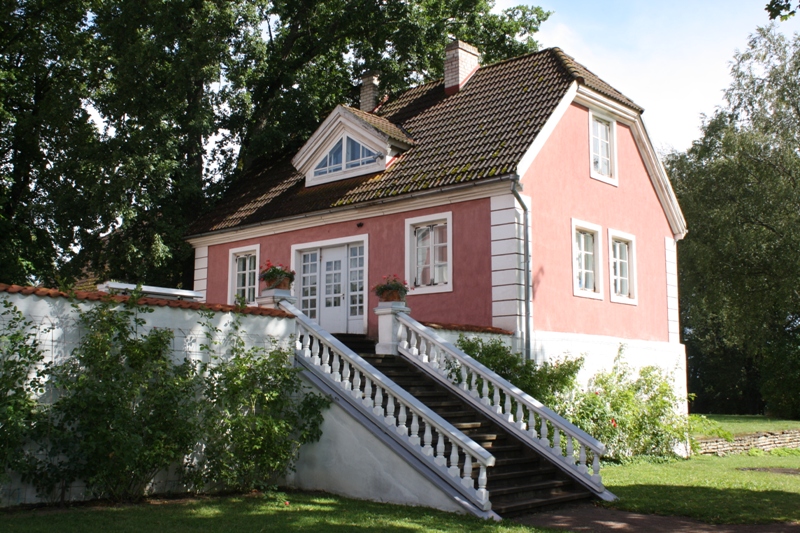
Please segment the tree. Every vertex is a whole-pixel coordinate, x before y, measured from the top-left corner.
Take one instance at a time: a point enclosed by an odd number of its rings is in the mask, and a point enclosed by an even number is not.
[[[800,3],[798,3],[798,7],[793,9],[791,6],[791,0],[770,0],[765,9],[769,14],[770,21],[779,18],[784,21],[795,15],[798,8],[800,8]]]
[[[800,275],[800,135],[800,34],[789,41],[772,26],[758,29],[745,50],[736,54],[731,73],[734,81],[726,92],[726,104],[703,124],[703,135],[686,154],[672,154],[666,162],[691,231],[679,248],[682,317],[690,367],[690,388],[699,395],[694,408],[719,412],[757,412],[763,407],[782,416],[800,417],[800,292],[796,286]]]
[[[492,0],[80,0],[65,4],[51,0],[16,0],[4,3],[0,41],[0,222],[3,281],[56,283],[75,279],[87,268],[105,277],[152,284],[179,285],[191,271],[191,250],[182,239],[190,222],[210,207],[223,190],[272,155],[298,147],[337,103],[354,103],[357,82],[363,70],[381,70],[383,88],[390,93],[442,75],[445,45],[453,36],[472,42],[483,51],[483,61],[494,61],[537,49],[533,35],[549,14],[540,8],[519,6],[494,15]]]

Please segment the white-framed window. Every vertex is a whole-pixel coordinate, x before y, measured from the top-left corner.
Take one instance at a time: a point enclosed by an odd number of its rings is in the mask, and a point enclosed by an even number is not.
[[[616,230],[608,229],[610,282],[610,298],[612,302],[635,305],[638,303],[636,267],[636,243],[635,236]]]
[[[591,177],[612,185],[618,185],[616,149],[616,121],[611,117],[590,110],[589,114],[590,142],[590,155]]]
[[[573,295],[578,296],[599,299],[603,299],[602,249],[601,244],[601,229],[598,225],[575,219],[572,219],[571,225],[573,268]]]
[[[258,277],[259,271],[259,263],[260,247],[258,244],[249,246],[236,248],[229,250],[229,285],[228,304],[234,304],[238,296],[244,298],[248,305],[254,304],[258,293],[259,281]]]
[[[314,177],[323,176],[373,164],[377,162],[378,154],[350,136],[345,136],[336,142],[326,155],[321,159],[315,167],[313,173]]]
[[[405,219],[406,251],[406,261],[405,278],[413,290],[411,295],[441,292],[452,292],[452,277],[453,258],[452,235],[452,211],[438,214]]]

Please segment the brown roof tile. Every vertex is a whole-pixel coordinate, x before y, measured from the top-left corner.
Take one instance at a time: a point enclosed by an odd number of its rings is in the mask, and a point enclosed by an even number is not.
[[[304,179],[291,165],[291,153],[282,161],[263,166],[242,179],[242,183],[211,213],[195,223],[189,230],[192,235],[253,225],[283,218],[376,200],[401,196],[408,193],[514,174],[519,162],[573,82],[577,81],[639,112],[641,108],[607,84],[558,48],[552,48],[479,68],[457,94],[447,97],[441,80],[416,87],[380,105],[374,114],[350,108],[346,109],[393,138],[411,140],[412,147],[404,153],[384,172],[305,188]]]
[[[286,318],[293,318],[294,315],[278,309],[258,307],[247,307],[243,309],[231,305],[221,304],[213,304],[181,300],[172,300],[148,297],[143,297],[138,300],[138,304],[142,305],[162,307],[166,306],[194,310],[208,309],[221,312],[238,312],[245,314],[260,316],[268,316]],[[0,283],[0,293],[6,292],[11,294],[34,295],[42,297],[59,298],[72,298],[91,301],[109,300],[117,302],[126,302],[130,296],[122,295],[113,295],[100,291],[76,291],[72,294],[53,289],[38,287],[23,286]]]

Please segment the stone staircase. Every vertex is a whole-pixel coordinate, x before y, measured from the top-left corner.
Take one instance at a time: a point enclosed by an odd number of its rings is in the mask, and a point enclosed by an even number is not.
[[[420,401],[484,448],[496,458],[495,466],[488,469],[488,488],[493,511],[502,516],[508,516],[544,507],[548,507],[572,501],[593,498],[593,494],[551,464],[549,460],[519,440],[464,401],[454,392],[414,366],[402,356],[375,355],[375,343],[362,335],[336,334],[339,340]],[[449,444],[445,451],[445,456],[450,456]]]

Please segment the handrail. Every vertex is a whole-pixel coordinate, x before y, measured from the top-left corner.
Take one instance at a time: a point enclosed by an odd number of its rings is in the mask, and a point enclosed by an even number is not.
[[[278,305],[296,317],[298,333],[295,352],[297,359],[316,375],[346,392],[345,396],[362,412],[378,423],[393,429],[389,434],[432,467],[447,475],[441,476],[484,511],[492,508],[486,488],[487,469],[495,464],[494,456],[399,386],[369,363],[311,320],[292,304],[283,301]],[[479,469],[477,490],[472,477],[474,462]],[[449,458],[445,456],[446,440],[452,445]],[[434,446],[434,431],[438,437]]]
[[[560,464],[579,476],[575,478],[584,481],[584,485],[599,493],[604,491],[600,474],[600,458],[605,452],[605,446],[597,440],[503,378],[403,312],[397,314],[398,325],[397,332],[398,350],[402,354],[421,364],[448,381],[464,395],[472,398],[498,421],[516,430],[515,434],[525,436],[536,449],[543,450],[558,460]],[[591,473],[587,464],[587,449],[591,454]],[[578,456],[576,459],[573,440],[578,443]],[[562,432],[567,442],[562,447]]]

